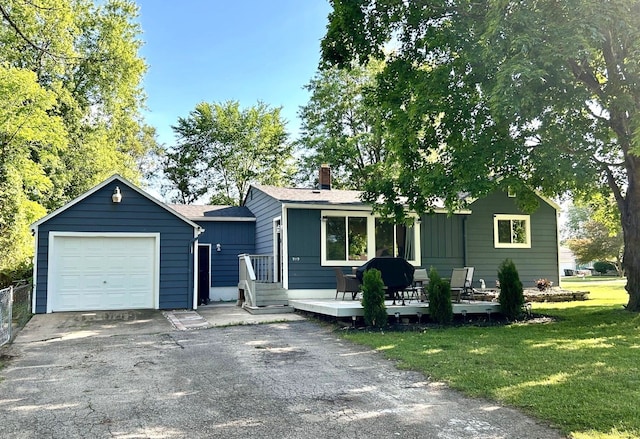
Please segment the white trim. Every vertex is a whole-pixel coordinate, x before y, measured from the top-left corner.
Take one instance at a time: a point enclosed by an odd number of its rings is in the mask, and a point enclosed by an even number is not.
[[[190,225],[199,230],[201,229],[199,225],[195,223],[171,208],[164,203],[158,200],[118,174],[114,174],[109,178],[85,192],[63,206],[55,210],[31,225],[32,230],[36,230],[38,226],[80,202],[116,180],[159,206]],[[112,203],[111,199],[107,199],[104,203]]]
[[[256,218],[246,217],[187,217],[190,221],[207,222],[256,222]]]
[[[496,248],[531,248],[531,243],[532,239],[531,234],[531,222],[530,215],[510,214],[493,214],[494,246]],[[513,221],[511,220],[525,221],[525,227],[526,243],[505,243],[499,242],[498,223],[500,221],[504,221],[506,220]]]
[[[189,245],[190,245],[189,251],[191,254],[192,264],[191,262],[192,272],[192,309],[197,311],[198,303],[198,290],[197,286],[198,266],[198,242],[199,242],[197,238],[199,235],[198,231],[194,229],[194,236]]]
[[[369,260],[375,257],[375,220],[381,217],[373,214],[370,210],[367,214],[363,210],[361,215],[357,215],[358,211],[321,210],[321,245],[320,249],[321,253],[321,266],[361,266]],[[347,260],[341,261],[327,260],[326,253],[326,224],[325,217],[351,217],[366,218],[367,222],[367,256],[365,260]],[[415,266],[421,266],[421,235],[420,223],[418,215],[410,214],[409,216],[414,218],[414,259],[407,261]],[[394,242],[396,237],[394,228]]]
[[[55,238],[60,237],[78,237],[97,238],[102,237],[106,238],[117,237],[154,238],[154,252],[153,295],[154,309],[159,309],[160,260],[160,233],[113,232],[68,232],[50,231],[48,238],[48,257],[47,282],[46,313],[53,313],[53,293],[56,287],[54,278],[51,274],[55,272],[57,262],[53,256],[55,255]]]
[[[272,219],[272,248],[273,262],[274,278],[275,278],[280,262],[276,257],[278,254],[278,246],[277,235],[278,235],[276,222],[280,222],[280,237],[282,240],[282,235],[283,233],[281,217],[279,216]],[[280,282],[282,282],[282,278],[283,276],[282,272],[280,273],[281,277]],[[282,255],[279,256],[282,258]]]
[[[360,205],[355,205],[332,203],[290,203],[292,202],[285,203],[281,202],[282,205],[292,209],[305,209],[320,210],[353,211],[373,212],[373,208],[369,205],[359,204]],[[472,210],[468,209],[461,209],[453,212],[453,214],[460,214],[467,215],[472,214]],[[448,210],[444,208],[435,208],[431,213],[442,213],[449,214]]]
[[[284,290],[288,289],[288,274],[289,270],[288,268],[289,264],[288,247],[288,231],[287,212],[287,208],[285,204],[282,204],[281,211],[281,227],[282,235],[281,233],[282,243],[282,258],[283,262],[282,273],[282,286]]]
[[[31,310],[32,314],[36,314],[36,303],[37,291],[38,263],[39,233],[38,229],[33,230],[35,241],[35,246],[33,260],[33,266],[32,273],[33,271],[32,290],[32,296],[31,301],[32,299]]]

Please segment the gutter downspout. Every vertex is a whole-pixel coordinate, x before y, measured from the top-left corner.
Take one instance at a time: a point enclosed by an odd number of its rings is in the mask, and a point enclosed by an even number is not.
[[[37,285],[37,278],[38,274],[37,270],[38,266],[38,250],[39,244],[38,242],[39,238],[38,227],[36,226],[31,229],[32,235],[34,238],[35,244],[33,260],[32,279],[32,295],[31,302],[32,300],[31,309],[31,313],[34,314],[36,313],[36,307]]]
[[[197,282],[197,275],[198,263],[197,259],[196,243],[199,239],[199,235],[203,233],[206,230],[200,227],[194,230],[194,237],[189,242],[189,251],[192,255],[189,259],[189,271],[193,274],[189,279],[189,283],[188,290],[191,290],[193,295],[193,300],[192,309],[196,310],[198,305],[198,292],[196,288]]]
[[[463,259],[464,265],[462,266],[466,267],[469,266],[467,258],[468,252],[467,231],[467,222],[468,216],[465,215],[463,218],[462,228],[463,242]]]

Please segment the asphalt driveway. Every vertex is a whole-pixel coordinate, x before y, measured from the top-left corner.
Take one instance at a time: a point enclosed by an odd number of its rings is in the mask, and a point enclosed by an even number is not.
[[[192,331],[176,331],[159,311],[142,314],[123,312],[107,321],[96,317],[74,318],[62,326],[61,332],[47,337],[47,318],[61,318],[54,315],[37,316],[40,323],[24,329],[6,353],[13,357],[0,372],[0,437],[23,438],[247,438],[306,438],[311,437],[344,438],[398,437],[403,438],[562,438],[559,433],[516,411],[482,400],[467,398],[417,373],[397,370],[393,363],[366,349],[341,340],[328,327],[306,321],[210,328]]]

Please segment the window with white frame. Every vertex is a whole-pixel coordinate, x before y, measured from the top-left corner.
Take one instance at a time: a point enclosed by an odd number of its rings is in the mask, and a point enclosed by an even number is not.
[[[496,214],[494,217],[494,246],[497,248],[531,248],[530,215],[524,215]]]
[[[420,265],[419,232],[419,225],[417,221],[412,225],[394,224],[372,215],[368,212],[328,211],[322,211],[322,235],[321,252],[322,264],[336,266],[357,266],[376,256],[387,256],[402,257],[415,265]]]

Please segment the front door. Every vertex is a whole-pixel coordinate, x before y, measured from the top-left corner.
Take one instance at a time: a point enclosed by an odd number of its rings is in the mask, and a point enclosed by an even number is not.
[[[209,303],[209,292],[211,283],[210,274],[211,263],[210,262],[210,251],[211,247],[208,245],[198,245],[198,287],[197,285],[198,292],[198,305],[205,305]]]

